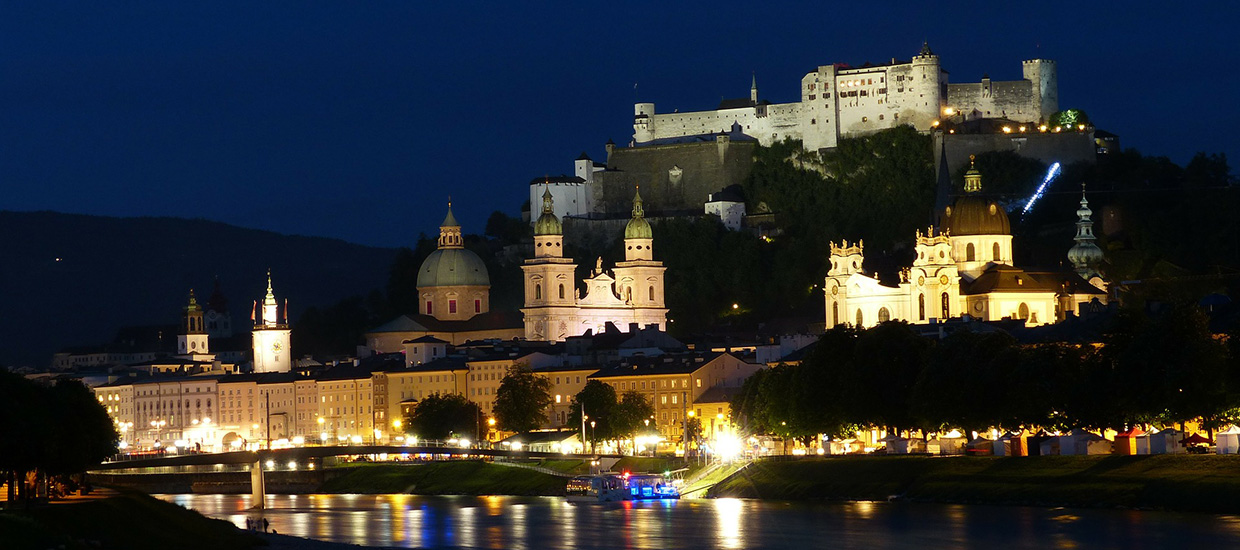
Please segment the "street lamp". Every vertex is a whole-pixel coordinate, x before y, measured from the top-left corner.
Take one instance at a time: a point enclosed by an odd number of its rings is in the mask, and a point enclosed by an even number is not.
[[[324,444],[326,437],[326,432],[323,431],[323,426],[326,420],[320,416],[316,419],[319,426],[320,438],[320,445]]]
[[[590,435],[591,449],[592,453],[595,449],[595,438],[596,430],[595,432],[596,422],[592,420],[590,423],[591,431]]]

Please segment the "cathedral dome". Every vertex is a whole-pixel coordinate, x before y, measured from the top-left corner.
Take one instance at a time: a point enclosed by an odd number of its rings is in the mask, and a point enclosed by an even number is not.
[[[417,283],[417,288],[455,286],[489,286],[489,276],[484,263],[476,254],[463,248],[449,248],[437,250],[431,253],[422,264],[418,272]]]
[[[954,204],[945,209],[943,223],[951,236],[996,235],[1010,235],[1010,221],[1003,207],[994,201],[978,196],[981,189],[981,174],[973,163],[974,157],[970,156],[971,165],[965,176],[965,194],[957,199]]]
[[[563,231],[561,221],[553,214],[553,200],[548,188],[544,193],[543,198],[544,204],[541,215],[536,221],[534,227],[534,232],[535,236],[553,235],[562,235]]]
[[[635,195],[634,202],[634,206],[631,219],[626,226],[624,236],[625,239],[653,239],[653,231],[648,221],[644,219],[643,201],[642,201],[639,190]]]
[[[1010,221],[1004,209],[995,201],[972,195],[967,195],[957,199],[953,205],[946,208],[944,215],[944,224],[951,236],[992,235],[1010,235]]]

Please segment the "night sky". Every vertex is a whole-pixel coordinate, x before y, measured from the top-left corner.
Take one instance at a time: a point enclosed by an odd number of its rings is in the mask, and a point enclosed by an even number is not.
[[[1020,79],[1020,60],[1042,56],[1058,61],[1060,107],[1085,109],[1099,127],[1120,134],[1123,145],[1184,163],[1198,150],[1227,153],[1233,165],[1240,160],[1240,71],[1235,69],[1237,9],[1229,3],[991,2],[933,7],[927,1],[906,9],[874,8],[873,3],[611,2],[600,8],[544,2],[160,2],[50,2],[4,3],[0,14],[0,210],[49,210],[117,216],[197,217],[286,233],[334,237],[377,246],[413,245],[419,233],[435,234],[449,194],[466,232],[481,232],[487,215],[496,209],[517,216],[533,177],[571,173],[573,161],[583,150],[602,161],[605,141],[629,142],[633,99],[656,102],[659,112],[712,109],[722,97],[746,97],[753,72],[764,98],[776,102],[797,101],[800,76],[821,64],[909,59],[927,39],[953,82]]]

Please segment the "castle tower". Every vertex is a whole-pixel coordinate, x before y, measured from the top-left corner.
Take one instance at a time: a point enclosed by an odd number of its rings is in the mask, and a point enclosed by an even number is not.
[[[934,121],[939,119],[945,106],[943,91],[947,83],[947,78],[941,69],[940,59],[929,47],[927,42],[923,42],[921,50],[911,61],[912,68],[911,75],[913,79],[908,88],[917,94],[910,96],[916,98],[909,103],[910,121],[914,127],[923,132],[930,129]]]
[[[285,307],[285,315],[282,321],[278,314],[279,307],[272,286],[271,273],[268,269],[267,282],[267,291],[263,301],[260,318],[255,312],[254,320],[255,324],[252,332],[254,373],[277,372],[289,372],[291,368],[290,330],[287,321],[287,303]]]
[[[644,217],[643,201],[638,190],[635,194],[631,219],[626,226],[624,235],[625,261],[617,263],[613,271],[615,275],[615,292],[627,307],[633,308],[630,323],[635,322],[641,325],[657,324],[663,330],[666,326],[666,314],[664,273],[666,269],[662,262],[653,260],[653,229]]]
[[[1102,262],[1104,254],[1100,247],[1095,243],[1095,238],[1092,229],[1091,210],[1088,205],[1084,190],[1084,184],[1082,184],[1082,197],[1079,208],[1076,212],[1078,216],[1077,227],[1077,233],[1073,240],[1077,243],[1068,251],[1068,257],[1076,272],[1086,279],[1098,276],[1098,265]]]
[[[209,354],[208,335],[204,323],[204,314],[195,297],[193,290],[190,289],[188,305],[184,309],[182,333],[178,335],[178,354]]]
[[[973,163],[974,159],[971,155],[971,166],[965,177],[964,195],[957,197],[953,204],[945,209],[941,220],[952,244],[952,255],[961,273],[971,280],[983,271],[989,263],[1012,265],[1013,252],[1009,218],[1003,207],[996,202],[982,196],[982,176]]]
[[[1023,79],[1031,81],[1035,95],[1039,98],[1039,107],[1038,120],[1043,123],[1053,114],[1058,111],[1057,72],[1055,61],[1044,59],[1033,59],[1022,62]]]
[[[419,313],[447,321],[463,321],[489,311],[489,275],[483,261],[473,252],[464,248],[461,228],[454,216],[449,202],[446,217],[441,225],[438,249],[430,254],[419,268],[416,284],[419,297]]]
[[[535,258],[524,261],[525,297],[522,311],[525,320],[526,338],[530,340],[561,341],[568,336],[577,335],[569,332],[576,327],[576,307],[577,294],[574,275],[575,266],[571,258],[564,258],[562,246],[563,240],[562,224],[554,214],[553,199],[549,191],[544,191],[542,213],[534,224]]]
[[[655,124],[652,117],[655,113],[655,103],[635,103],[634,128],[634,134],[633,139],[635,143],[639,144],[648,142],[654,140],[655,130]]]

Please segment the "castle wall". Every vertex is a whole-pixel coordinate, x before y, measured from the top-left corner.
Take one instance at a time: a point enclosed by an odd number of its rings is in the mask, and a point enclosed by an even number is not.
[[[701,212],[710,194],[734,184],[742,184],[752,167],[755,143],[732,141],[725,136],[709,142],[618,148],[610,155],[607,171],[596,174],[589,193],[595,202],[591,212],[598,214],[626,215],[619,229],[621,233],[628,214],[632,209],[632,199],[635,188],[639,186],[648,211],[692,210]],[[566,230],[565,235],[570,238],[574,235]],[[556,201],[558,214],[559,197]]]
[[[645,129],[635,131],[634,139],[637,145],[657,140],[693,136],[705,136],[723,133],[730,134],[737,131],[758,140],[765,146],[786,138],[801,139],[799,116],[801,105],[797,103],[749,106],[722,110],[658,114],[654,112],[654,104],[641,104],[649,107],[641,111],[647,116]]]
[[[1034,124],[1042,120],[1041,109],[1041,101],[1032,82],[1027,80],[1000,82],[992,82],[988,78],[979,83],[951,84],[947,86],[947,106],[952,108],[965,115],[967,119],[978,118],[1006,118],[1014,121]]]
[[[945,146],[949,173],[954,174],[969,162],[969,156],[991,151],[1013,151],[1024,157],[1037,159],[1049,165],[1054,162],[1059,162],[1065,167],[1075,162],[1096,162],[1093,134],[1093,130],[1084,132],[1034,132],[1006,134],[948,134],[937,131],[934,138],[936,164],[941,161],[940,151]]]

